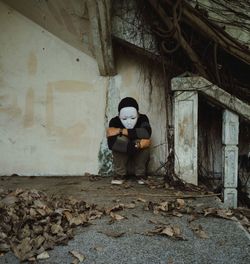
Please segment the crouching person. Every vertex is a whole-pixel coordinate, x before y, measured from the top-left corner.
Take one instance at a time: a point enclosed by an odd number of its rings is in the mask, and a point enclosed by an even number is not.
[[[112,180],[111,184],[121,184],[124,182],[126,175],[130,174],[131,168],[139,184],[144,184],[146,179],[146,170],[149,159],[149,149],[151,141],[150,139],[151,135],[151,127],[147,116],[139,113],[139,107],[137,102],[134,98],[126,97],[119,102],[118,109],[118,115],[110,120],[107,132],[108,148],[112,150],[113,158],[114,172],[115,174]]]

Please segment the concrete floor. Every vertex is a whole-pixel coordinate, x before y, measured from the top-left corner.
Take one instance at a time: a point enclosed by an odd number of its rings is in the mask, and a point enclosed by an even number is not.
[[[84,254],[86,259],[82,262],[86,264],[103,263],[140,263],[158,264],[195,263],[200,264],[209,263],[246,264],[250,263],[250,236],[238,222],[210,217],[201,217],[193,222],[202,226],[208,235],[208,239],[202,239],[196,236],[190,228],[188,219],[191,215],[185,215],[181,217],[167,216],[144,210],[145,204],[150,201],[158,202],[173,199],[176,195],[181,196],[190,195],[197,196],[197,193],[185,193],[170,189],[166,189],[161,186],[162,182],[158,179],[151,187],[138,185],[135,181],[130,181],[122,186],[110,186],[110,178],[92,177],[28,177],[13,176],[9,177],[0,177],[0,186],[3,190],[20,188],[41,190],[51,195],[71,196],[84,200],[89,203],[95,203],[99,207],[109,207],[119,203],[124,203],[136,201],[136,208],[123,210],[119,212],[126,219],[110,224],[110,216],[105,216],[92,222],[91,226],[77,228],[75,237],[65,246],[57,246],[52,250],[48,251],[50,258],[46,260],[41,260],[36,263],[56,264],[61,263],[72,263],[73,259],[68,251],[75,250]],[[152,236],[146,235],[147,231],[154,229],[155,222],[179,225],[186,240],[182,241],[169,237],[156,235]],[[196,208],[217,207],[224,206],[217,197],[210,197],[200,198],[185,198],[186,203]],[[19,261],[12,252],[8,253],[0,257],[0,264],[18,264]],[[123,236],[116,238],[109,236],[106,232],[124,232]]]
[[[145,198],[149,198],[152,200],[169,197],[174,197],[180,193],[173,189],[167,189],[163,188],[163,178],[152,178],[151,189],[148,186],[138,185],[134,179],[127,181],[124,185],[118,186],[110,184],[111,179],[110,177],[88,176],[71,176],[67,177],[51,176],[10,176],[6,177],[2,176],[0,179],[0,187],[6,189],[14,189],[18,188],[29,189],[36,189],[45,192],[50,195],[55,195],[72,196],[76,198],[82,199],[90,203],[95,203],[102,206],[109,206],[113,200],[120,198],[127,200],[138,197]],[[185,193],[188,195],[191,193]],[[184,191],[182,194],[185,195]]]

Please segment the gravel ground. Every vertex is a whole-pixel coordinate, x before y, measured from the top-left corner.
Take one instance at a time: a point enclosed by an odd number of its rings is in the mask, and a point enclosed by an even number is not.
[[[208,236],[207,240],[196,236],[191,229],[188,222],[190,215],[183,215],[182,217],[166,216],[159,214],[154,214],[150,211],[144,211],[144,203],[137,200],[135,209],[127,209],[117,212],[127,218],[110,224],[110,216],[105,216],[98,220],[94,220],[90,226],[78,228],[74,237],[66,246],[57,246],[52,250],[48,251],[50,257],[45,260],[40,260],[36,263],[43,263],[50,264],[57,263],[66,264],[71,263],[74,259],[69,252],[73,250],[77,251],[85,256],[83,263],[89,264],[100,263],[110,264],[115,263],[126,263],[134,264],[146,263],[155,264],[200,263],[225,263],[250,264],[250,236],[241,226],[238,222],[219,218],[209,217],[201,217],[191,223],[194,224],[200,224]],[[178,225],[185,240],[179,240],[175,238],[155,234],[150,236],[146,232],[154,229],[156,222],[165,224]],[[99,186],[106,186],[107,190],[101,189],[97,202],[100,200],[100,195],[102,195],[102,201],[101,206],[115,204],[110,194],[111,189],[106,180],[95,185],[97,189],[93,192],[93,196],[88,192],[89,199],[93,201]],[[209,207],[221,207],[222,205],[218,198],[189,199],[188,203],[198,208]],[[0,257],[0,264],[5,263],[16,264],[20,261],[10,252]],[[125,197],[114,197],[121,203],[135,201],[134,197],[123,196]],[[117,238],[110,236],[110,232],[125,232],[122,236]],[[139,187],[133,186],[138,193],[144,191],[146,187]],[[163,201],[162,197],[158,198],[154,197],[154,200]],[[150,196],[144,197],[147,201],[151,200]],[[11,187],[10,180],[5,186]],[[22,187],[16,183],[12,186]],[[44,190],[47,186],[41,185]],[[72,184],[70,188],[75,188]],[[87,183],[84,187],[88,188]],[[37,184],[32,187],[38,187]],[[132,192],[131,187],[129,192]]]

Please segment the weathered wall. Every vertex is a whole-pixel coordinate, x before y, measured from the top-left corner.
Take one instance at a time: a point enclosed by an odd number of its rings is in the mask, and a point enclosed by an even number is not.
[[[92,38],[90,32],[90,24],[86,0],[55,0],[51,1],[43,0],[21,0],[23,1],[15,0],[1,0],[19,12],[39,25],[53,34],[71,45],[76,48],[82,51],[91,56],[93,56]]]
[[[166,121],[164,89],[155,83],[152,88],[143,78],[142,62],[135,58],[120,54],[117,58],[117,75],[109,78],[100,77],[96,61],[84,53],[70,46],[33,22],[7,6],[0,1],[0,29],[1,33],[0,46],[0,145],[1,152],[0,167],[0,175],[11,175],[15,173],[21,175],[82,175],[86,172],[94,173],[111,171],[110,153],[107,149],[105,134],[105,127],[112,116],[117,114],[117,105],[120,99],[126,96],[134,96],[139,102],[141,112],[149,115],[153,129],[153,146],[165,142]],[[160,161],[165,161],[165,144],[158,147],[152,147],[150,171],[158,167]]]
[[[199,127],[198,134],[199,135],[198,140],[198,159],[199,165],[198,163],[199,173],[203,175],[201,176],[208,177],[211,179],[222,179],[222,109],[206,102],[206,99],[201,96],[199,98],[199,107],[198,111],[199,115],[198,120]]]
[[[1,151],[0,168],[0,175],[10,175],[14,173],[22,175],[80,175],[86,172],[96,173],[98,169],[98,153],[101,140],[104,133],[104,123],[105,99],[107,80],[99,76],[97,64],[91,57],[63,42],[42,28],[0,2],[0,30],[1,34],[0,45],[0,147]]]
[[[248,20],[249,10],[249,5],[248,1],[232,1],[222,0],[218,1],[210,0],[192,0],[188,2],[193,6],[201,10],[202,10],[209,19],[220,26],[230,35],[235,39],[245,45],[250,47],[250,40]]]
[[[107,94],[106,125],[107,126],[110,119],[118,114],[117,107],[120,100],[125,97],[128,96],[134,97],[138,102],[140,112],[148,116],[152,127],[152,137],[151,156],[148,171],[153,174],[157,168],[161,165],[161,162],[165,162],[167,145],[166,132],[166,126],[167,122],[166,117],[166,109],[164,85],[163,81],[161,78],[161,70],[158,65],[156,67],[151,63],[146,61],[138,55],[123,50],[115,51],[116,65],[118,74],[110,79],[109,88]],[[101,162],[100,171],[105,174],[110,174],[112,171],[112,161],[110,152],[106,149],[106,139],[104,139],[102,143],[99,155],[100,161]],[[159,173],[164,173],[164,171],[160,171]]]

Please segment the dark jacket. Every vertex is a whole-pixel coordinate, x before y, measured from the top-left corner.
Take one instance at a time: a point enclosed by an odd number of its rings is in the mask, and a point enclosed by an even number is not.
[[[118,136],[120,135],[108,137],[108,146],[110,150],[131,154],[135,153],[139,150],[135,147],[135,141],[138,139],[149,139],[151,136],[152,131],[151,128],[148,117],[147,116],[143,114],[139,114],[139,116],[136,124],[134,128],[132,129],[128,129],[128,137],[122,136]],[[121,122],[118,116],[112,118],[109,123],[109,127],[121,128],[125,128]]]

